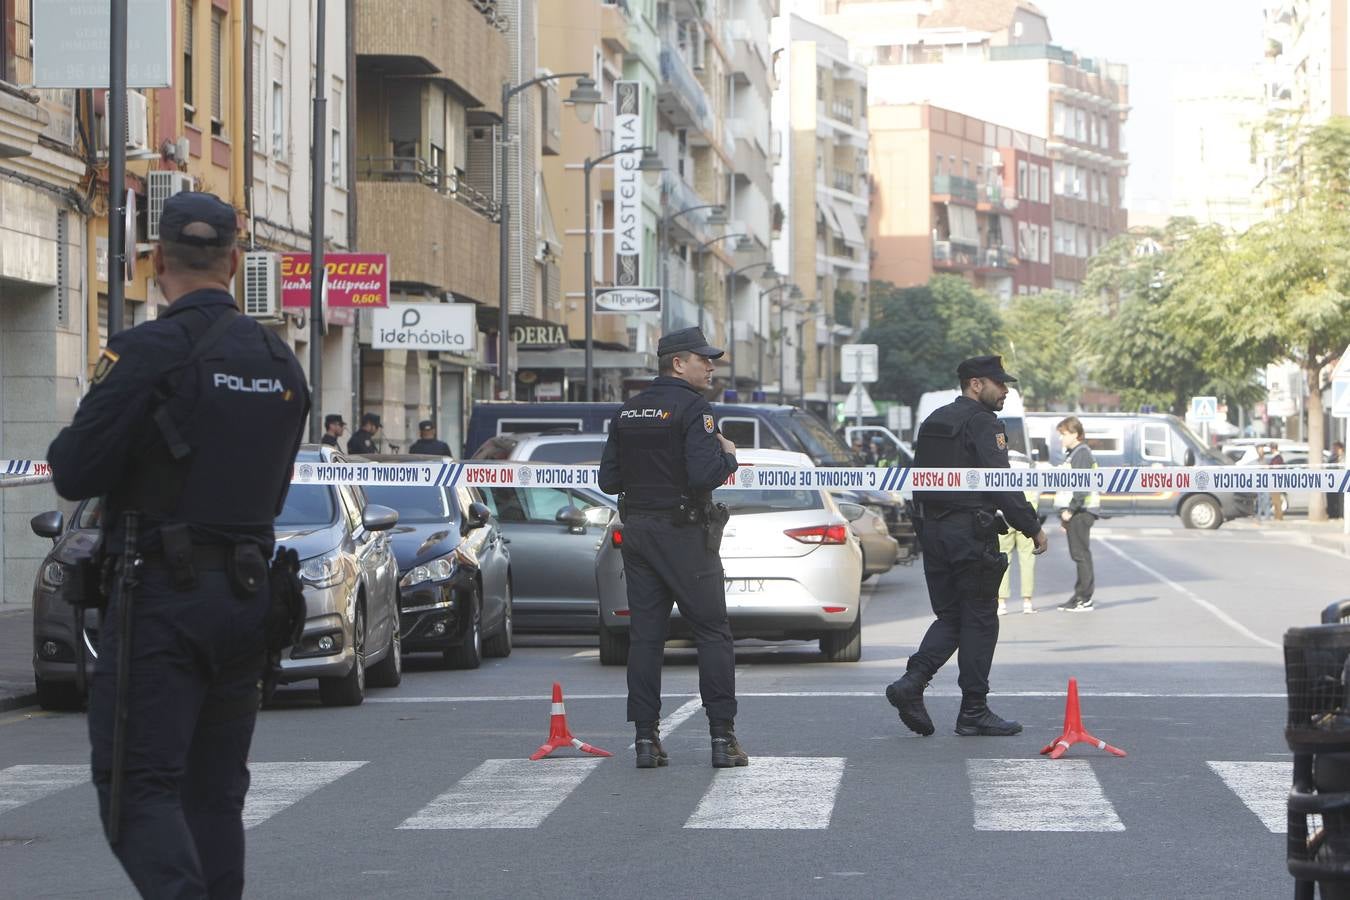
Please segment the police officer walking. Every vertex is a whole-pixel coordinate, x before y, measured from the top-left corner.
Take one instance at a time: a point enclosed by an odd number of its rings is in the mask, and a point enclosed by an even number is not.
[[[886,688],[886,697],[907,727],[922,735],[931,735],[935,729],[923,703],[923,691],[940,667],[957,651],[962,702],[955,729],[958,736],[1020,734],[1022,725],[1001,718],[987,707],[988,679],[999,630],[996,593],[1008,560],[998,549],[998,536],[1010,525],[1034,541],[1036,555],[1045,552],[1048,540],[1036,511],[1021,492],[913,492],[930,602],[936,617],[915,653],[909,657],[906,674]],[[963,361],[957,369],[962,393],[954,402],[933,412],[919,428],[914,464],[916,468],[1009,468],[1005,426],[994,414],[1003,407],[1010,383],[1017,381],[1004,371],[999,356],[982,356]],[[1002,509],[1006,524],[995,512]]]
[[[259,703],[258,683],[265,663],[265,618],[269,610],[268,561],[274,546],[273,522],[282,506],[310,405],[305,376],[289,347],[254,319],[240,315],[228,287],[239,265],[236,210],[212,195],[187,191],[165,201],[153,264],[160,288],[172,304],[158,319],[111,337],[71,425],[61,431],[48,450],[55,488],[67,500],[103,497],[103,541],[115,573],[92,682],[88,720],[93,778],[111,847],[142,896],[237,898],[243,891],[244,853],[242,811],[249,782],[247,759]]]
[[[735,445],[718,431],[711,408],[702,392],[710,388],[716,362],[725,352],[709,345],[700,328],[692,327],[664,335],[658,344],[659,374],[650,386],[628,401],[612,421],[599,472],[599,487],[607,493],[620,494],[624,538],[622,552],[630,609],[627,719],[635,723],[637,768],[654,768],[669,763],[658,733],[661,699],[661,676],[669,616],[674,603],[692,629],[697,649],[700,691],[712,738],[711,765],[720,768],[748,765],[749,760],[733,732],[736,710],[733,639],[728,622],[719,547],[727,510],[711,501],[711,492],[736,471]]]

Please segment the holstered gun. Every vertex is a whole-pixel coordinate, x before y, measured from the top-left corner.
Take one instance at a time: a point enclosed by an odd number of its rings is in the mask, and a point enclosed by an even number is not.
[[[108,818],[106,832],[109,844],[115,846],[119,840],[129,712],[128,697],[132,648],[134,595],[139,582],[142,559],[137,548],[139,519],[137,511],[127,511],[124,516],[124,547],[119,572],[117,631],[118,635],[112,757]]]
[[[705,504],[704,515],[705,543],[708,550],[714,553],[719,553],[724,531],[730,517],[729,509],[724,503],[709,501]]]

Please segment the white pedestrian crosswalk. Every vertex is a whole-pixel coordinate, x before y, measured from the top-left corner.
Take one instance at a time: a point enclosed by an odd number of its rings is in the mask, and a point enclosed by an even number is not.
[[[570,798],[611,795],[618,767],[632,767],[627,755],[612,759],[557,758],[534,762],[523,759],[487,759],[429,800],[387,792],[392,807],[416,810],[397,826],[401,830],[533,829],[542,827]],[[965,759],[964,782],[972,801],[974,830],[984,832],[1119,832],[1148,825],[1147,816],[1121,817],[1097,774],[1115,762],[1080,759],[1050,761],[1038,758]],[[850,762],[846,757],[755,756],[748,768],[706,771],[706,778],[696,779],[699,800],[670,821],[671,827],[736,830],[821,830],[839,827],[834,813],[849,784]],[[252,829],[350,778],[381,778],[382,767],[362,761],[251,762],[252,782],[244,810],[245,826]],[[1285,804],[1293,771],[1289,761],[1196,761],[1204,776],[1186,778],[1188,789],[1231,794],[1254,814],[1250,824],[1282,835],[1286,830]],[[65,790],[89,782],[88,765],[16,765],[0,770],[0,822],[6,827],[27,808],[57,801]],[[941,764],[959,780],[960,760]],[[931,782],[937,773],[922,776]]]

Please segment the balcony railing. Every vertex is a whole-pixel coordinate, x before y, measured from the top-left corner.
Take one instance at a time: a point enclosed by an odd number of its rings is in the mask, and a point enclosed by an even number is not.
[[[1007,248],[1000,246],[998,247],[990,247],[983,249],[980,264],[983,268],[991,268],[1010,269],[1014,268],[1014,258]]]
[[[832,185],[835,189],[849,193],[854,193],[855,177],[854,173],[836,169],[833,172]]]
[[[831,118],[851,124],[855,124],[854,106],[852,100],[848,99],[834,99],[829,106]]]
[[[947,175],[938,175],[933,177],[932,190],[933,194],[950,196],[956,199],[964,200],[970,203],[977,203],[980,194],[977,184],[972,180],[960,177]]]
[[[999,183],[983,184],[978,187],[979,201],[996,205],[1002,204],[1003,200],[1003,186]]]
[[[974,266],[976,262],[977,249],[949,241],[935,241],[933,245],[933,260],[942,267]]]
[[[357,161],[357,176],[358,180],[412,183],[419,183],[444,195],[454,198],[484,216],[495,221],[500,213],[496,199],[471,186],[465,179],[463,173],[457,170],[447,170],[433,166],[428,161],[418,157],[390,157],[360,157]]]
[[[684,106],[692,124],[711,136],[713,128],[706,91],[671,39],[663,38],[660,54],[660,66],[663,83],[659,87],[659,92],[673,96]]]

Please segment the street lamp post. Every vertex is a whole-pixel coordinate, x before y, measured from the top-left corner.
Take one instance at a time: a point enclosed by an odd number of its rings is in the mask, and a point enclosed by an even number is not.
[[[670,214],[666,211],[663,191],[662,213],[658,228],[658,250],[659,280],[663,295],[663,302],[668,303],[668,273],[667,250],[666,245],[670,230],[670,224],[685,214],[703,210],[710,210],[705,222],[709,225],[726,225],[728,220],[725,207],[721,204],[703,204],[686,207]],[[667,328],[670,318],[663,309],[663,330]]]
[[[542,75],[518,85],[503,83],[501,99],[502,133],[499,145],[500,190],[499,199],[499,280],[498,399],[514,399],[514,388],[509,369],[509,238],[510,204],[508,200],[509,122],[510,101],[517,94],[538,84],[563,78],[577,78],[577,84],[563,103],[573,106],[580,121],[587,123],[591,121],[596,107],[604,102],[594,80],[585,72]]]
[[[729,273],[726,280],[728,286],[726,290],[728,300],[727,304],[726,327],[730,345],[730,359],[729,378],[732,392],[737,390],[737,382],[734,325],[734,307],[730,285],[734,282],[736,277],[750,270],[760,267],[765,267],[762,277],[769,279],[777,278],[772,261],[760,261],[736,269]]]
[[[584,238],[584,290],[585,298],[584,321],[585,329],[584,352],[584,388],[586,401],[593,401],[593,271],[590,184],[591,172],[597,165],[620,154],[640,150],[644,154],[637,168],[648,179],[654,181],[664,169],[661,159],[650,146],[619,148],[594,159],[588,157],[583,164]]]
[[[775,286],[761,293],[758,304],[757,313],[757,327],[762,335],[764,298],[771,294],[790,288],[790,296],[794,298],[802,297],[799,287],[783,278]],[[763,391],[763,350],[764,342],[760,341],[758,345],[757,374],[758,390]],[[780,403],[783,395],[783,391],[781,371],[781,348],[780,350]],[[782,322],[780,305],[780,327]]]
[[[736,250],[748,250],[753,246],[746,233],[732,233],[713,237],[699,244],[695,250],[695,258],[698,262],[695,301],[698,308],[698,326],[701,330],[704,326],[704,312],[703,287],[704,281],[702,269],[702,254],[707,247],[714,243],[734,238],[738,239]]]

